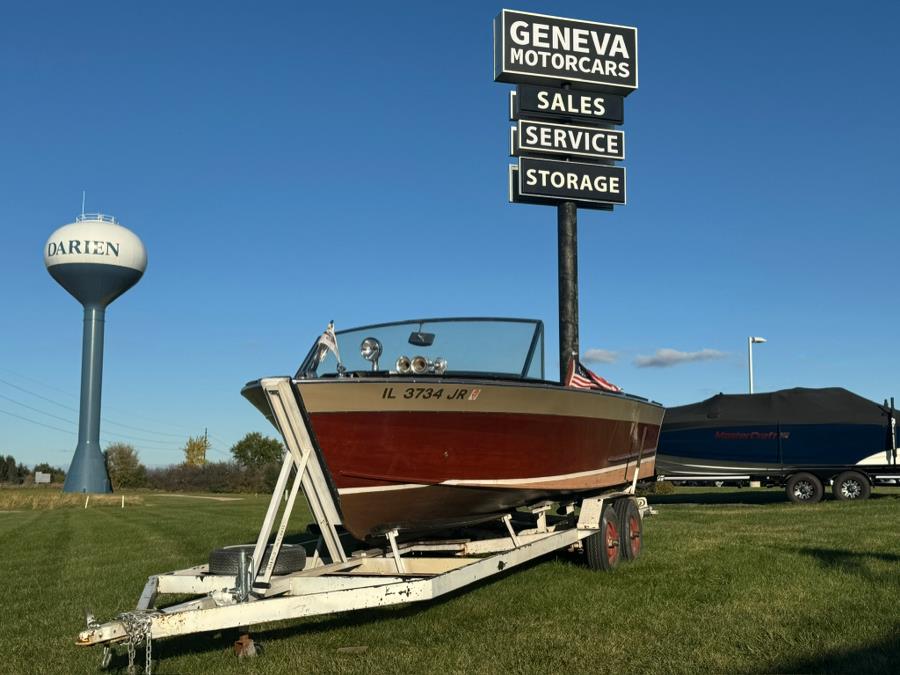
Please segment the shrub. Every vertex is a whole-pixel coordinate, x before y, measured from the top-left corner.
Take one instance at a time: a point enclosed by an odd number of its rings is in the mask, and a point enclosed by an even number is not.
[[[106,448],[105,455],[110,482],[113,490],[125,488],[145,487],[147,470],[140,462],[137,452],[131,444],[121,443],[113,443]]]
[[[268,492],[274,487],[274,479],[270,482],[268,466],[258,467],[245,467],[233,462],[208,462],[200,466],[184,464],[148,469],[147,474],[147,484],[150,488],[168,491],[194,491],[218,493],[247,492]]]

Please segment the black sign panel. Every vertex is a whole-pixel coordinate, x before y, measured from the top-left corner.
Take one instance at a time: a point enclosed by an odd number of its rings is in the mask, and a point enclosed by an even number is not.
[[[611,159],[620,160],[624,159],[624,132],[616,130],[570,125],[565,125],[533,120],[522,120],[514,129],[512,155],[546,154],[565,157],[572,156],[600,159]]]
[[[528,13],[503,9],[494,21],[494,61],[495,81],[518,83],[534,83],[554,85],[570,82],[600,89],[619,91],[625,96],[638,87],[637,60],[637,28]]]
[[[622,124],[624,120],[624,98],[618,95],[599,92],[589,92],[543,86],[519,85],[516,90],[512,118],[517,120],[521,116],[535,116],[571,120],[582,122],[598,122],[616,124]]]
[[[509,202],[517,203],[553,206],[557,206],[561,200],[558,199],[542,198],[522,195],[519,191],[519,169],[517,165],[509,165]],[[578,208],[585,209],[612,211],[615,207],[611,204],[595,202],[578,202]]]
[[[569,162],[555,160],[521,157],[519,161],[519,192],[522,196],[563,201],[578,201],[622,204],[626,202],[625,168],[616,166]]]

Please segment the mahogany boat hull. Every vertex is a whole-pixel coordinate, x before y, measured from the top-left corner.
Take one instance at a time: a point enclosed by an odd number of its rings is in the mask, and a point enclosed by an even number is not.
[[[344,527],[360,540],[394,528],[406,531],[434,531],[477,522],[512,509],[545,500],[560,500],[572,495],[589,494],[631,483],[637,470],[639,479],[652,477],[663,408],[642,399],[597,391],[568,388],[549,383],[425,377],[421,378],[358,378],[294,380],[294,385],[304,405],[323,463],[328,470]],[[271,419],[256,382],[244,388],[244,395]]]

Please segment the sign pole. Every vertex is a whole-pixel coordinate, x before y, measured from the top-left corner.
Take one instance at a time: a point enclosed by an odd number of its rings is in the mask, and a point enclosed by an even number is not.
[[[577,207],[573,201],[564,201],[557,205],[558,245],[558,282],[559,326],[559,348],[560,382],[565,384],[569,361],[573,354],[579,354],[578,278],[577,261]]]

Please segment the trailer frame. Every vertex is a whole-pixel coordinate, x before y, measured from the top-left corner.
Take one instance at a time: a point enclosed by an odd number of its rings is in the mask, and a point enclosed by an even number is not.
[[[135,663],[137,648],[144,646],[146,672],[150,672],[153,639],[232,628],[243,628],[260,623],[431,600],[555,551],[580,549],[585,538],[604,536],[600,529],[605,507],[617,499],[635,499],[641,518],[656,511],[635,494],[641,458],[635,464],[630,485],[558,504],[545,502],[533,505],[530,510],[505,512],[454,539],[402,541],[397,530],[386,531],[385,546],[347,551],[349,536],[340,532],[340,514],[320,456],[311,435],[308,417],[299,393],[288,376],[260,380],[277,426],[284,439],[286,454],[251,556],[241,555],[238,575],[211,574],[207,564],[150,576],[133,611],[123,613],[110,622],[100,623],[88,614],[86,628],[77,635],[76,644],[81,646],[104,645],[103,662],[109,663],[111,645],[127,644],[130,669]],[[274,575],[275,560],[281,549],[298,493],[302,490],[319,531],[302,570],[283,575]],[[161,595],[196,595],[187,602],[156,608]],[[266,566],[260,565],[270,540],[272,549]]]

